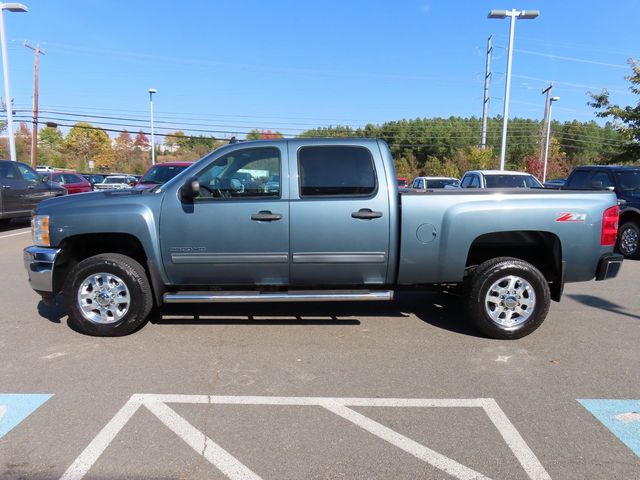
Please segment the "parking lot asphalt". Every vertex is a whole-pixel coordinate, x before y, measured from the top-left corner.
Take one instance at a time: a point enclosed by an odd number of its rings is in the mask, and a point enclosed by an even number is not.
[[[610,281],[567,285],[563,302],[553,304],[547,321],[533,334],[516,342],[483,339],[465,320],[459,298],[439,293],[405,293],[389,304],[348,304],[172,306],[162,309],[145,328],[125,338],[91,338],[69,329],[63,307],[43,305],[28,284],[20,250],[31,243],[26,222],[15,222],[0,234],[0,478],[53,479],[341,478],[640,479],[640,459],[633,446],[640,443],[640,360],[640,296],[638,292],[640,262],[626,261],[618,278]],[[595,406],[621,405],[617,415],[599,419]]]

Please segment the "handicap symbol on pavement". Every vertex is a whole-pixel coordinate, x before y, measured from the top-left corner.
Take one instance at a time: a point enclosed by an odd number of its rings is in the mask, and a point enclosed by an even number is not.
[[[53,394],[0,394],[0,439],[15,427],[50,398]]]
[[[621,400],[599,399],[579,399],[578,401],[597,419],[603,424],[620,440],[638,456],[640,457],[640,400]]]

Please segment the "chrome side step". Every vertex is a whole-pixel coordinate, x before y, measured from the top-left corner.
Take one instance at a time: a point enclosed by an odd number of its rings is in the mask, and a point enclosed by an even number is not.
[[[390,290],[382,291],[356,290],[344,290],[320,291],[304,291],[270,292],[266,293],[250,291],[231,292],[223,292],[219,291],[209,292],[186,291],[171,293],[165,293],[163,297],[165,303],[242,303],[265,302],[324,302],[347,301],[388,301],[393,300],[394,292]]]

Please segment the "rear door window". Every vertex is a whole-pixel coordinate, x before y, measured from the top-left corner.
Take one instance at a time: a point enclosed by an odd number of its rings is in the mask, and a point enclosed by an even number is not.
[[[608,172],[604,172],[600,171],[602,172],[597,172],[592,175],[591,181],[590,188],[600,188],[595,186],[601,182],[603,190],[609,187],[615,187],[615,186]]]
[[[298,152],[299,185],[301,197],[324,196],[344,196],[348,197],[361,196],[369,196],[377,192],[377,183],[373,159],[369,150],[363,147],[349,146],[314,146],[310,147],[302,147]]]
[[[0,180],[9,180],[13,181],[17,179],[18,175],[13,163],[6,163],[2,162],[0,165]]]

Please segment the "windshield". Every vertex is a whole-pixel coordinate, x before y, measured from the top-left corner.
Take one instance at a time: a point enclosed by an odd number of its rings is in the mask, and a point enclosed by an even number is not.
[[[162,184],[175,177],[179,173],[186,169],[188,166],[173,166],[157,165],[152,168],[144,175],[140,181],[140,183],[147,183]]]
[[[448,185],[458,185],[458,180],[452,179],[438,179],[436,180],[427,180],[427,184],[426,188],[431,189],[438,189],[443,188]]]
[[[487,175],[485,174],[486,188],[543,188],[542,184],[537,179],[531,175],[496,174]]]
[[[114,184],[127,183],[126,178],[124,177],[109,177],[104,179],[102,183],[109,184]]]
[[[408,185],[408,180],[404,179],[397,179],[397,183],[399,187],[407,187]]]
[[[629,191],[640,190],[640,169],[636,170],[631,170],[619,171],[615,174],[619,184],[622,191]]]

